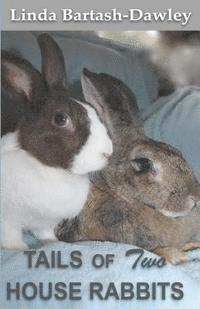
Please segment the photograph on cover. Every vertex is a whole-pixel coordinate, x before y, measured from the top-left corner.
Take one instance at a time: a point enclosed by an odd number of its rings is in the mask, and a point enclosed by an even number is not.
[[[67,300],[70,308],[130,308],[124,300],[134,301],[141,308],[151,308],[156,299],[159,309],[163,302],[172,308],[177,305],[173,301],[183,301],[183,308],[192,308],[191,303],[197,296],[200,277],[200,168],[199,160],[200,137],[200,31],[64,31],[54,32],[20,31],[2,31],[1,73],[2,98],[1,109],[2,148],[1,155],[1,247],[3,266],[3,279],[8,284],[2,308],[14,308],[17,299],[23,308],[44,308],[44,300],[51,300],[51,308],[63,308],[63,303],[56,300]],[[101,307],[105,300],[108,307]],[[39,306],[34,307],[34,299]]]

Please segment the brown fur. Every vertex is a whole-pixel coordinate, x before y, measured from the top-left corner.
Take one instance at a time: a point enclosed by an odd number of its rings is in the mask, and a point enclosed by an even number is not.
[[[45,99],[47,103],[45,105],[35,121],[21,121],[19,138],[21,146],[39,160],[45,164],[51,166],[58,166],[64,168],[70,168],[70,165],[74,158],[74,157],[80,150],[87,140],[90,133],[90,125],[86,110],[79,104],[73,101],[73,99],[69,98],[67,92],[63,90],[63,91],[54,89]],[[54,126],[52,122],[55,114],[60,111],[65,113],[72,119],[75,130],[68,130],[65,128]]]
[[[59,239],[62,240],[74,241],[81,240],[107,240],[133,244],[144,248],[148,250],[154,250],[158,247],[175,247],[180,249],[195,236],[199,229],[200,209],[196,208],[190,212],[190,214],[184,217],[176,218],[170,218],[163,215],[156,210],[146,205],[138,199],[134,201],[128,202],[122,198],[114,192],[113,193],[100,190],[94,184],[93,186],[88,201],[80,215],[75,221],[75,229],[73,220],[68,227],[65,223],[59,233]]]

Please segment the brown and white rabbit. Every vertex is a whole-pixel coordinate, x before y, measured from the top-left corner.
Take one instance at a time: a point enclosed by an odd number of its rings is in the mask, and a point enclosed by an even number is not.
[[[6,134],[2,139],[2,162],[1,187],[2,191],[1,226],[1,243],[3,247],[14,248],[22,248],[27,247],[22,239],[22,229],[30,229],[40,240],[55,240],[54,228],[64,217],[71,218],[78,214],[86,201],[90,184],[87,173],[102,169],[107,163],[113,149],[112,142],[102,117],[101,107],[81,102],[69,97],[66,82],[66,77],[64,59],[61,51],[56,42],[48,34],[42,34],[38,39],[42,57],[42,74],[38,71],[27,61],[6,52],[2,52],[2,85],[12,96],[20,98],[25,104],[24,116],[15,132]]]
[[[113,143],[114,147],[113,155],[109,164],[105,169],[94,175],[92,179],[93,185],[87,203],[78,217],[72,220],[66,220],[57,227],[57,235],[60,240],[68,241],[87,240],[108,240],[133,244],[157,253],[173,263],[185,262],[188,258],[184,250],[200,246],[200,242],[192,242],[200,228],[200,186],[195,177],[193,172],[181,155],[181,153],[169,145],[151,140],[144,135],[142,123],[138,112],[135,98],[129,89],[120,81],[106,74],[97,74],[84,70],[83,91],[87,101],[92,102],[104,101],[109,109],[114,129]]]

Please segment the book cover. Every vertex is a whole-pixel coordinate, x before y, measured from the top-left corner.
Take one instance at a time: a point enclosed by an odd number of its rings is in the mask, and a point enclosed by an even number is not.
[[[1,229],[1,275],[0,304],[3,309],[61,308],[78,309],[116,308],[159,309],[163,308],[200,309],[200,168],[199,160],[200,138],[200,47],[199,4],[193,0],[188,3],[131,1],[99,3],[92,1],[9,1],[2,4],[1,51]]]

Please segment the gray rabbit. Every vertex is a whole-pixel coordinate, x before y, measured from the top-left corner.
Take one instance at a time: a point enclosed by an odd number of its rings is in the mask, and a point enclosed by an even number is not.
[[[63,241],[92,240],[107,240],[132,244],[154,252],[173,263],[188,261],[187,250],[200,247],[200,242],[193,240],[200,228],[200,186],[190,168],[179,151],[169,145],[151,140],[144,135],[143,125],[138,110],[135,97],[122,81],[105,74],[96,74],[84,69],[82,81],[83,91],[86,100],[101,105],[106,104],[105,108],[110,114],[114,129],[112,138],[114,147],[114,152],[108,166],[98,173],[93,173],[91,177],[92,187],[86,204],[78,217],[72,220],[65,220],[57,227],[56,232],[58,238]]]

